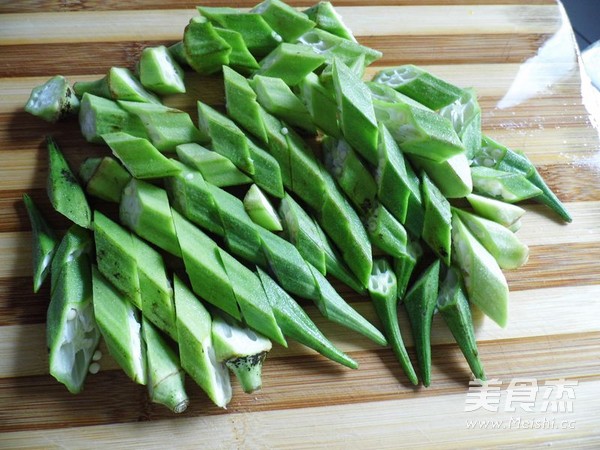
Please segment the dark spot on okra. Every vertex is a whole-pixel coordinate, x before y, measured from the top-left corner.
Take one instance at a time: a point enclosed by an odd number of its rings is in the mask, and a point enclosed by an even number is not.
[[[70,171],[66,169],[62,169],[61,172],[61,176],[67,183],[74,184],[78,184],[77,181],[74,176]]]

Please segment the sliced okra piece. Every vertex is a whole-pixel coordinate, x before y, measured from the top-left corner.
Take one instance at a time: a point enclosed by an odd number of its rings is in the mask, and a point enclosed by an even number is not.
[[[107,201],[118,203],[120,199],[123,190],[131,178],[130,173],[112,157],[104,157],[102,158],[89,158],[84,161],[80,167],[79,175],[85,185],[85,190],[91,195]]]
[[[249,174],[254,174],[254,168],[248,147],[248,140],[245,134],[237,126],[234,122],[208,105],[198,101],[199,128],[210,137],[213,150],[229,159],[241,170]]]
[[[311,20],[315,22],[315,26],[320,29],[335,35],[341,38],[356,42],[356,40],[351,30],[345,24],[341,16],[337,12],[330,1],[319,1],[318,3],[304,11],[304,12]]]
[[[257,95],[246,78],[229,67],[223,66],[223,73],[227,113],[230,117],[257,138],[262,143],[267,143],[268,139],[267,135],[261,114],[261,109],[257,101]]]
[[[252,79],[252,87],[256,93],[258,103],[270,113],[289,124],[302,129],[312,134],[316,134],[316,129],[308,109],[283,80],[279,78],[268,77],[257,75]]]
[[[119,101],[119,105],[138,118],[142,123],[147,133],[147,137],[160,152],[174,152],[177,145],[191,142],[200,143],[204,143],[208,142],[208,136],[202,133],[194,124],[189,114],[183,111],[161,105],[142,103]]]
[[[440,109],[437,113],[450,120],[454,128],[465,148],[466,156],[469,161],[478,153],[481,146],[482,135],[481,128],[481,109],[479,106],[476,93],[473,89],[465,89],[462,96],[450,104]]]
[[[78,393],[82,391],[87,373],[96,371],[92,365],[92,357],[99,342],[100,332],[95,320],[92,299],[92,285],[91,262],[87,253],[83,253],[64,264],[59,275],[51,287],[51,296],[47,311],[46,330],[47,346],[49,350],[49,372],[72,393]]]
[[[143,238],[151,242],[166,251],[176,256],[180,256],[181,254],[171,215],[167,193],[162,189],[156,186],[138,179],[132,178],[123,191],[119,211],[119,216],[122,223]]]
[[[523,152],[516,150],[512,150],[498,143],[489,137],[484,135],[482,142],[481,151],[474,159],[474,165],[478,165],[487,167],[491,167],[502,171],[521,174],[541,191],[539,194],[533,197],[534,200],[547,206],[557,213],[561,218],[567,222],[571,222],[572,218],[564,206],[558,198],[545,182],[535,167]]]
[[[95,81],[75,83],[74,89],[79,97],[86,93],[114,100],[122,100],[136,102],[161,104],[160,99],[155,95],[147,91],[141,83],[128,68],[112,67],[104,77]]]
[[[372,244],[387,254],[396,258],[402,256],[406,251],[406,246],[408,237],[405,229],[383,205],[379,204],[370,209],[365,216],[365,221],[366,229]]]
[[[250,12],[260,14],[276,33],[280,35],[285,42],[292,42],[307,31],[313,28],[316,24],[305,14],[297,10],[280,0],[265,0],[253,8]]]
[[[246,324],[263,335],[287,348],[287,343],[274,317],[272,308],[269,303],[263,290],[257,275],[222,249],[218,248],[218,254],[228,277],[243,318]]]
[[[449,267],[451,259],[451,222],[452,216],[450,204],[435,185],[423,171],[421,178],[422,180],[423,201],[425,213],[424,220],[423,231],[421,236],[437,256]]]
[[[93,238],[89,230],[82,228],[74,223],[67,231],[61,240],[52,259],[50,268],[51,281],[51,285],[56,284],[62,269],[67,263],[83,254],[90,254],[93,247]]]
[[[362,54],[353,60],[346,61],[345,65],[346,64],[352,73],[362,80],[364,74],[365,68],[364,63],[366,55]],[[319,79],[323,85],[328,89],[334,90],[333,77],[333,64],[329,63],[322,69],[319,75]]]
[[[147,383],[149,396],[151,401],[165,406],[175,413],[181,413],[185,411],[189,403],[189,399],[185,390],[184,381],[185,376],[177,354],[149,321],[143,318],[142,323],[142,336],[146,347],[147,377]]]
[[[424,105],[433,110],[437,110],[452,103],[460,98],[464,94],[463,90],[414,65],[404,65],[396,67],[382,70],[374,76],[373,81],[387,85]]]
[[[186,271],[190,280],[192,288],[196,294],[238,320],[242,318],[231,283],[219,254],[218,248],[215,242],[176,211],[172,209],[172,213]]]
[[[356,369],[358,365],[354,360],[338,349],[323,335],[313,322],[296,301],[280,288],[278,284],[259,268],[257,268],[258,274],[267,297],[273,309],[274,314],[278,324],[285,335],[314,350],[326,357],[350,368]]]
[[[412,242],[408,242],[404,253],[394,258],[393,262],[393,266],[397,281],[397,292],[399,300],[403,299],[405,295],[418,258],[418,243]]]
[[[421,372],[421,378],[425,387],[430,386],[431,370],[431,328],[432,320],[436,304],[438,292],[440,261],[437,260],[429,266],[408,292],[404,298],[404,304],[406,308],[411,326],[418,360]]]
[[[161,255],[155,250],[139,238],[133,237],[137,260],[141,299],[141,311],[144,316],[160,329],[169,335],[172,339],[177,339],[175,307],[173,299],[173,290],[167,275],[164,261]]]
[[[338,106],[340,127],[348,143],[368,161],[377,165],[378,137],[378,125],[370,92],[361,79],[342,62],[338,60],[334,60],[332,67],[333,82],[336,100]]]
[[[113,153],[121,162],[133,177],[140,179],[148,179],[168,177],[179,172],[179,168],[176,166],[146,139],[133,136],[123,132],[117,132],[102,135],[102,138],[111,149]]]
[[[185,53],[185,49],[183,41],[178,41],[167,48],[169,53],[178,64],[182,67],[190,67],[186,57]]]
[[[147,384],[146,357],[146,347],[142,341],[141,330],[141,320],[135,306],[130,302],[110,283],[102,275],[94,266],[92,270],[93,292],[93,306],[95,318],[99,329],[110,354],[125,373],[135,382],[143,385]]]
[[[527,261],[529,254],[529,249],[511,230],[491,220],[486,219],[456,208],[453,211],[467,227],[470,231],[486,249],[496,260],[501,269],[515,269],[523,265]]]
[[[525,213],[524,209],[512,204],[475,194],[469,194],[466,198],[476,214],[482,217],[496,222],[508,228],[516,224]]]
[[[255,56],[260,57],[265,55],[278,46],[283,40],[281,36],[273,30],[261,15],[254,13],[250,13],[244,12],[238,9],[227,7],[197,7],[198,11],[211,22],[223,28],[239,32],[250,52]]]
[[[243,200],[244,208],[254,223],[270,231],[282,231],[282,225],[277,213],[269,200],[256,184],[253,184],[247,192]]]
[[[292,175],[290,161],[290,150],[286,136],[288,132],[288,128],[283,125],[281,121],[260,107],[260,114],[264,124],[267,135],[267,143],[266,147],[268,151],[279,164],[281,175],[283,185],[289,188],[292,184]]]
[[[112,100],[87,93],[82,95],[79,113],[79,121],[81,132],[84,137],[88,142],[99,143],[103,143],[101,136],[105,134],[119,131],[123,131],[135,136],[142,137],[149,137],[145,127],[140,118],[124,109],[118,104]]]
[[[25,106],[25,111],[46,121],[53,123],[61,119],[78,112],[80,103],[77,97],[65,77],[58,75],[51,78],[43,84],[32,89],[30,96]]]
[[[37,293],[50,271],[53,258],[59,244],[59,241],[54,232],[50,227],[41,213],[31,198],[28,194],[24,194],[23,199],[31,225],[32,243],[31,251],[33,258],[33,291]]]
[[[484,313],[502,327],[507,324],[508,304],[508,284],[496,260],[467,228],[457,214],[453,214],[452,221],[453,260],[460,270],[463,277],[469,301],[477,306]]]
[[[255,171],[252,177],[254,182],[261,188],[270,194],[278,198],[284,197],[284,189],[282,175],[280,166],[277,160],[270,154],[262,148],[255,144],[249,138],[248,146],[253,163]]]
[[[304,103],[312,118],[313,123],[327,135],[336,138],[341,137],[341,132],[337,117],[337,103],[332,91],[327,89],[321,82],[315,73],[310,73],[299,83],[300,98]]]
[[[215,30],[220,37],[231,47],[231,51],[228,56],[229,60],[229,65],[242,72],[246,73],[250,73],[260,67],[258,62],[250,52],[243,38],[242,34],[234,30],[226,29],[226,28],[214,27]]]
[[[219,214],[212,195],[207,184],[199,171],[191,169],[178,161],[172,161],[180,166],[181,171],[178,175],[170,177],[165,180],[165,185],[173,207],[190,220],[204,228],[219,235],[224,235],[224,231]]]
[[[437,162],[415,155],[410,155],[410,161],[419,169],[424,170],[446,198],[462,198],[468,196],[473,191],[473,183],[469,161],[466,154],[460,153],[449,158],[441,162]]]
[[[325,60],[323,56],[314,52],[311,48],[301,44],[281,43],[270,53],[259,62],[260,68],[254,73],[257,75],[280,78],[289,86],[294,86],[300,83],[304,77],[322,65]]]
[[[211,22],[202,17],[193,17],[185,28],[182,43],[183,41],[184,54],[188,64],[197,72],[204,75],[211,74],[219,71],[223,65],[229,64],[229,56],[233,50],[226,40],[221,37]]]
[[[174,94],[187,92],[184,82],[184,72],[183,70],[165,46],[158,46],[156,47],[146,47],[141,53],[139,67],[140,83],[147,89],[160,95]]]
[[[183,282],[175,275],[174,282],[174,295],[177,318],[177,339],[181,364],[183,368],[217,406],[225,408],[231,399],[232,394],[229,373],[225,365],[217,361],[211,335],[211,317],[208,311]]]
[[[91,228],[91,211],[84,192],[55,141],[51,137],[47,137],[47,144],[49,162],[47,184],[47,192],[51,203],[54,209],[75,223],[85,228]]]
[[[410,382],[414,385],[418,385],[418,379],[411,362],[401,335],[398,319],[398,309],[397,280],[394,272],[387,259],[376,259],[373,265],[373,272],[370,278],[368,290],[377,314],[383,326],[387,340],[391,345],[394,352],[404,372],[407,376]]]
[[[343,38],[319,28],[313,28],[298,38],[297,42],[312,48],[314,52],[321,55],[325,58],[327,63],[331,63],[337,59],[348,65],[350,64],[362,55],[364,55],[364,63],[366,67],[382,57],[382,52],[361,45],[354,41]]]
[[[195,143],[177,145],[176,151],[179,158],[183,163],[201,172],[202,176],[208,182],[216,186],[223,187],[251,183],[252,179],[240,171],[229,159],[214,151],[210,150]]]
[[[388,102],[375,98],[373,104],[377,120],[386,125],[394,138],[405,153],[414,154],[437,162],[441,162],[457,154],[464,153],[465,149],[449,120],[432,111],[421,106],[417,106],[405,101]]]
[[[471,166],[471,173],[475,192],[481,194],[510,203],[516,203],[528,199],[538,197],[543,192],[523,175],[519,173],[507,172],[490,168],[481,166]]]
[[[460,274],[455,267],[450,267],[443,282],[441,283],[437,300],[437,309],[441,315],[450,330],[467,361],[471,370],[476,378],[480,380],[485,380],[485,373],[480,359],[476,341],[470,307],[461,285],[462,281]]]
[[[231,319],[214,313],[211,328],[211,333],[217,361],[225,364],[229,370],[233,372],[240,383],[244,392],[251,393],[262,388],[262,367],[265,359],[272,346],[271,340],[246,327],[242,324]]]
[[[355,207],[360,213],[364,213],[374,206],[377,193],[377,187],[374,179],[369,170],[354,150],[345,139],[336,139],[325,137],[322,146],[324,157],[326,167],[336,180],[341,189],[348,197]]]

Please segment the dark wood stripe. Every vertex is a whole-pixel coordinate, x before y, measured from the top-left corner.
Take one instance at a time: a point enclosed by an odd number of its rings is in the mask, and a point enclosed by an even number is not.
[[[29,276],[25,277],[17,277],[9,279],[0,279],[0,326],[34,324],[45,323],[47,309],[50,299],[50,295],[49,278],[42,286],[39,292],[35,295],[33,292],[32,277]]]
[[[13,2],[7,1],[0,4],[0,13],[49,12],[76,11],[96,11],[125,9],[130,10],[190,9],[198,5],[209,6],[223,6],[223,0],[206,0],[198,2],[186,0],[173,0],[168,2],[157,0],[140,0],[125,3],[118,0],[87,0],[83,2],[67,2],[56,0],[33,0],[25,2]],[[522,4],[522,0],[420,0],[419,5],[501,5]],[[369,6],[391,6],[414,5],[414,0],[374,0],[369,2]],[[365,2],[361,0],[334,0],[334,6],[362,6]],[[286,3],[299,7],[307,7],[315,4],[317,0],[295,0]],[[260,2],[256,0],[239,0],[231,3],[238,7],[252,7]],[[529,0],[527,5],[550,5],[555,4],[555,0]]]
[[[351,371],[318,356],[288,357],[267,359],[264,369],[262,392],[245,396],[234,382],[234,396],[226,412],[212,405],[203,393],[188,378],[187,391],[191,401],[190,407],[182,417],[192,417],[342,404],[359,404],[363,402],[408,398],[466,392],[470,375],[460,351],[453,345],[439,345],[432,348],[432,386],[428,388],[409,386],[392,352],[386,349],[351,354],[361,365],[359,370]],[[149,403],[144,387],[136,386],[119,371],[104,371],[88,378],[84,392],[78,395],[70,395],[64,387],[49,376],[0,379],[0,403],[10,405],[10,411],[0,423],[0,432],[71,427],[165,419],[175,417],[163,407]],[[480,352],[488,377],[501,379],[504,389],[514,377],[537,378],[539,384],[546,380],[563,378],[571,380],[598,379],[597,345],[600,333],[590,333],[514,340],[479,344]],[[409,355],[415,360],[412,350]]]

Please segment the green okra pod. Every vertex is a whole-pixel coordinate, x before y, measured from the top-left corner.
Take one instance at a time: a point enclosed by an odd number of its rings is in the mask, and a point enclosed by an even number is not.
[[[83,254],[91,254],[93,247],[93,239],[89,231],[75,224],[73,224],[67,231],[61,240],[52,260],[50,273],[51,277],[51,285],[56,284],[63,267],[70,261],[78,257]]]
[[[257,267],[258,274],[268,299],[273,309],[278,324],[285,335],[318,352],[327,358],[351,368],[355,369],[359,366],[354,360],[335,347],[319,330],[302,308],[274,281],[263,271]]]
[[[461,285],[461,279],[460,274],[456,268],[450,267],[443,281],[440,286],[437,302],[437,308],[439,312],[448,326],[467,361],[471,370],[476,378],[480,380],[486,379],[483,367],[481,362],[479,356],[469,304]]]
[[[160,99],[155,95],[147,91],[141,83],[128,68],[112,67],[108,72],[106,76],[99,80],[88,82],[76,82],[73,88],[79,97],[87,93],[113,100],[120,100],[136,102],[161,104]]]
[[[143,318],[142,323],[142,337],[146,347],[146,355],[147,383],[149,396],[151,401],[165,406],[175,413],[181,413],[185,411],[189,403],[189,399],[185,390],[184,381],[184,373],[178,356],[166,341],[149,321]]]
[[[254,74],[259,75],[278,78],[282,79],[287,85],[292,86],[299,84],[306,75],[312,72],[323,64],[325,58],[315,52],[310,48],[304,45],[287,43],[280,43],[275,49],[259,62],[260,67]]]
[[[215,27],[214,29],[219,36],[231,47],[231,51],[228,56],[228,64],[241,72],[248,73],[252,72],[260,67],[259,64],[248,48],[242,34],[237,31],[225,28]]]
[[[244,208],[254,223],[270,231],[282,231],[282,224],[273,206],[269,200],[256,184],[253,184],[247,192],[243,200]]]
[[[315,73],[310,73],[298,84],[299,96],[305,105],[311,117],[314,124],[327,135],[336,138],[341,137],[341,131],[337,116],[337,105],[335,97],[332,91],[326,88]]]
[[[406,308],[411,326],[418,360],[421,372],[421,378],[424,386],[430,386],[431,370],[431,328],[432,320],[436,304],[438,292],[440,261],[436,260],[433,264],[431,264],[410,289],[404,298],[404,304]]]
[[[58,75],[51,78],[43,84],[32,89],[30,96],[25,106],[25,111],[44,120],[54,123],[63,118],[78,112],[80,104],[79,100],[75,94],[65,77]]]
[[[524,209],[512,204],[475,194],[469,194],[466,198],[476,214],[482,217],[496,222],[508,228],[516,224],[525,213]]]
[[[33,201],[28,194],[24,194],[23,199],[28,215],[31,226],[32,242],[31,252],[33,259],[33,289],[36,294],[50,272],[51,264],[59,243],[58,239]]]
[[[425,212],[422,238],[439,258],[449,267],[451,258],[451,220],[452,216],[450,204],[435,185],[423,171],[422,176],[422,187],[423,201]]]
[[[418,243],[409,241],[406,247],[406,251],[402,254],[394,258],[393,262],[393,266],[397,281],[397,291],[399,300],[403,299],[405,295],[418,259],[419,247]]]
[[[165,46],[158,46],[156,47],[146,47],[141,53],[139,64],[139,74],[141,84],[147,89],[160,95],[174,94],[187,92],[184,82],[184,72]]]
[[[86,192],[91,195],[104,200],[117,203],[120,202],[122,191],[130,180],[131,176],[123,166],[112,157],[104,157],[102,158],[89,158],[84,161],[80,167],[79,173],[80,177],[85,185]]]
[[[391,214],[383,205],[377,204],[366,213],[365,218],[366,229],[372,244],[387,254],[397,258],[405,254],[408,237],[405,229]]]
[[[520,173],[506,172],[482,166],[471,166],[471,173],[473,181],[474,192],[510,203],[516,203],[528,199],[537,197],[543,194],[541,190]]]
[[[415,155],[410,155],[410,160],[417,169],[424,170],[446,198],[462,198],[472,193],[473,185],[471,174],[470,164],[466,154],[460,153],[449,158],[441,162],[436,162],[432,160]]]
[[[193,17],[185,28],[183,36],[183,54],[188,64],[197,72],[201,74],[210,74],[219,71],[223,65],[227,65],[232,49],[228,42],[219,35],[212,23],[201,17]]]
[[[277,33],[281,36],[284,41],[288,42],[292,42],[307,31],[313,28],[315,24],[306,14],[297,10],[280,0],[264,0],[252,9],[250,13],[255,13],[260,14],[273,29]]]
[[[284,189],[282,175],[280,166],[278,162],[273,156],[263,149],[255,144],[250,140],[248,140],[248,146],[253,163],[255,172],[252,176],[253,180],[259,187],[275,197],[280,198],[284,196]]]
[[[315,23],[315,27],[330,33],[344,39],[356,42],[356,40],[351,30],[344,24],[343,20],[329,1],[319,1],[318,3],[303,12]]]
[[[371,299],[377,314],[384,328],[386,337],[392,348],[404,372],[407,376],[410,382],[414,385],[418,385],[418,379],[411,362],[402,338],[398,321],[398,309],[397,280],[394,272],[387,259],[376,259],[373,265],[373,272],[370,279],[368,288]]]
[[[481,109],[479,106],[476,93],[473,89],[465,89],[463,95],[452,103],[442,108],[438,111],[440,115],[450,120],[454,128],[465,148],[465,152],[466,156],[469,161],[478,153],[481,147],[482,134],[481,129]]]
[[[47,137],[47,143],[49,163],[47,185],[47,190],[50,201],[54,209],[75,223],[85,228],[91,228],[91,211],[83,190],[80,185],[55,141],[51,137]]]

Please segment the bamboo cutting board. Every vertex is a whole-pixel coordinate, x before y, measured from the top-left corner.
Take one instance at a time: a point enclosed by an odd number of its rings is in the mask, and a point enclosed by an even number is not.
[[[36,296],[31,291],[29,226],[20,198],[27,191],[50,214],[50,207],[44,190],[47,161],[42,137],[52,132],[73,164],[105,150],[82,141],[75,120],[53,127],[23,112],[31,88],[59,72],[74,81],[100,78],[110,66],[133,67],[143,46],[176,42],[194,11],[190,1],[37,1],[0,2],[0,329],[0,448],[82,448],[99,446],[161,448],[312,448],[316,447],[355,448],[533,446],[550,445],[566,448],[600,447],[600,143],[590,112],[595,105],[587,80],[583,82],[570,26],[561,6],[550,0],[426,0],[341,1],[335,4],[360,41],[385,53],[378,67],[409,63],[419,64],[461,86],[475,86],[482,106],[484,131],[506,145],[524,150],[572,213],[574,222],[565,226],[539,206],[528,205],[519,236],[531,249],[530,261],[520,270],[506,272],[511,290],[510,319],[507,329],[500,329],[489,320],[479,319],[477,331],[481,355],[488,377],[502,382],[498,411],[466,411],[470,371],[444,325],[435,317],[433,332],[433,372],[431,388],[410,387],[389,349],[378,348],[360,337],[321,320],[312,307],[308,311],[327,335],[361,364],[359,371],[346,370],[299,346],[273,350],[265,365],[263,391],[248,396],[235,386],[233,399],[227,411],[216,409],[198,388],[189,382],[190,408],[178,417],[147,401],[145,389],[130,382],[105,355],[100,373],[89,377],[83,394],[73,396],[47,374],[44,319],[50,293],[46,287]],[[217,105],[223,102],[219,79],[189,77],[190,98],[168,98],[167,103],[193,112],[196,97]],[[553,412],[543,405],[544,383],[561,379],[574,383],[571,411]],[[511,383],[520,378],[538,383],[533,411],[510,410]],[[371,320],[375,316],[367,300],[342,289],[341,293]],[[56,215],[50,215],[51,226],[65,230],[67,222]],[[475,420],[496,420],[500,425],[474,425]],[[253,6],[251,1],[228,2],[232,6]],[[313,0],[301,0],[293,4],[307,7]],[[405,333],[414,360],[409,333]],[[203,4],[228,3],[209,0]]]

